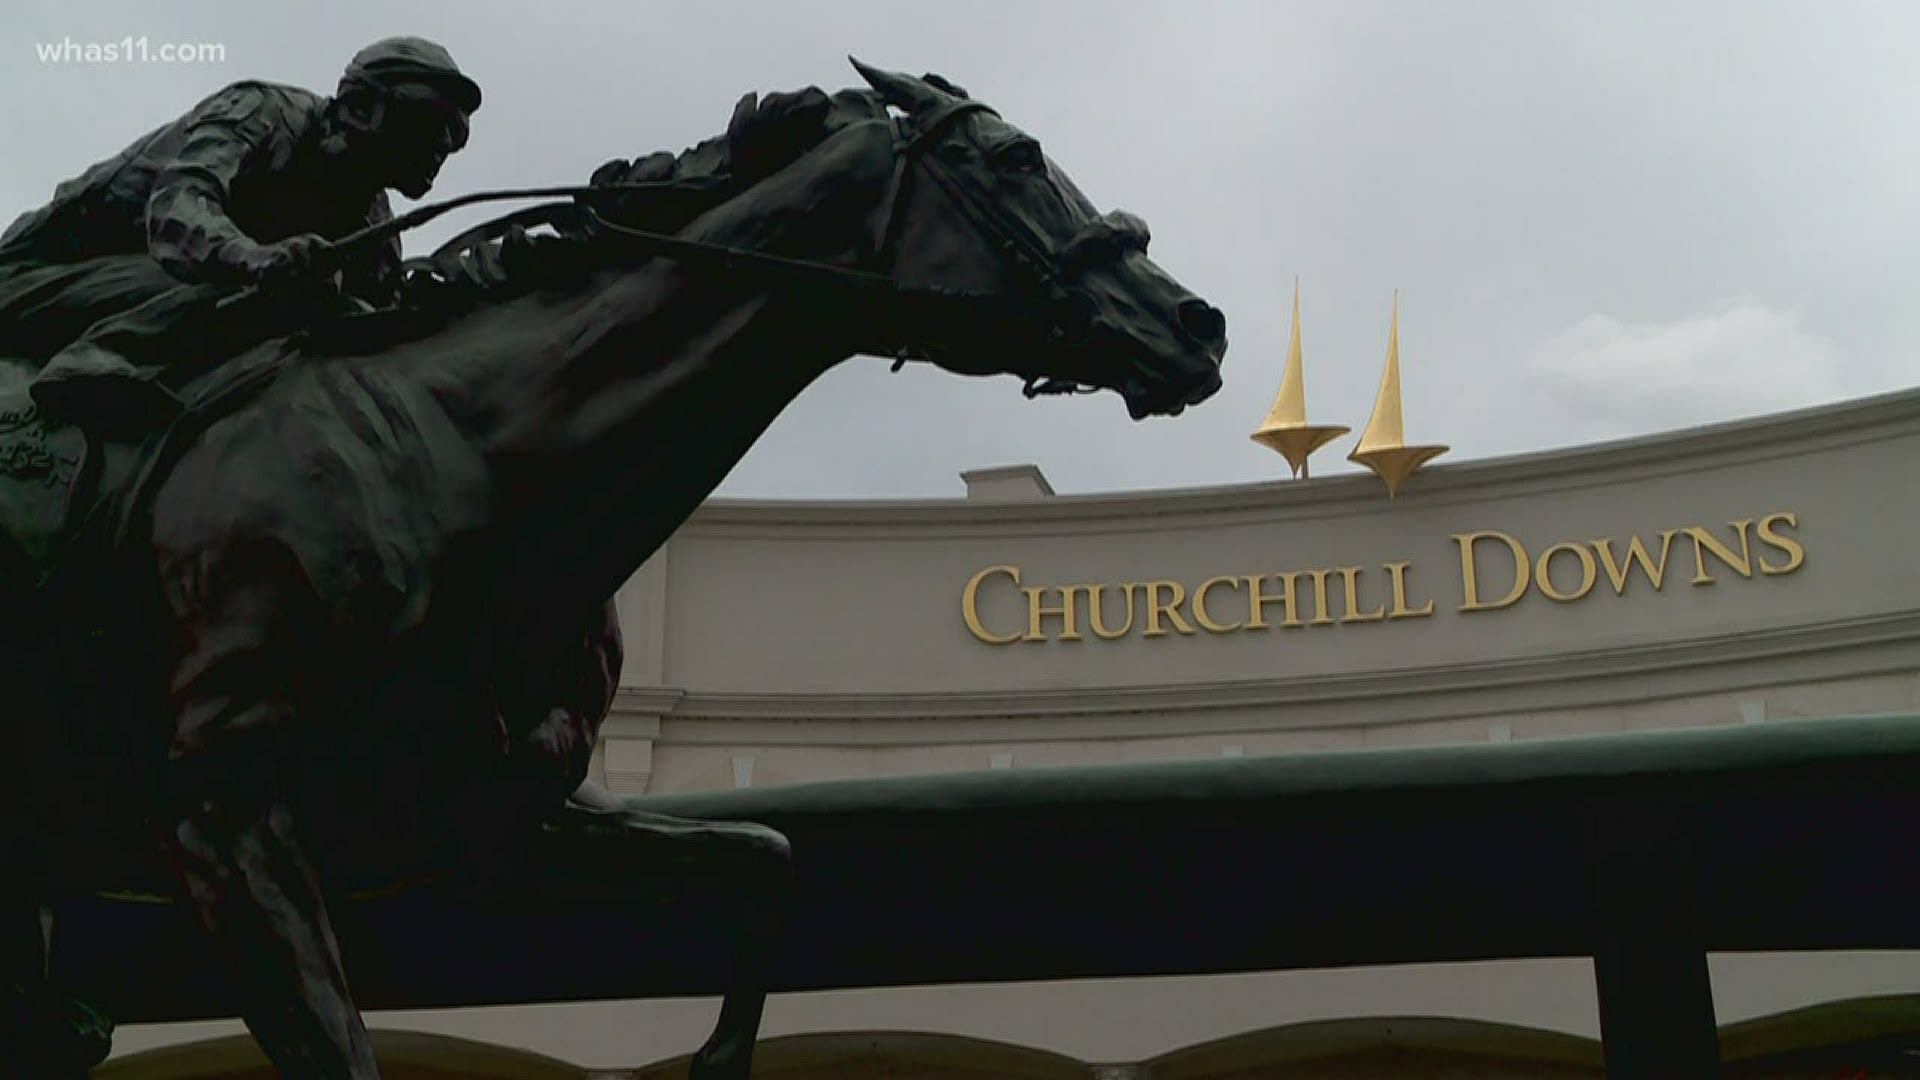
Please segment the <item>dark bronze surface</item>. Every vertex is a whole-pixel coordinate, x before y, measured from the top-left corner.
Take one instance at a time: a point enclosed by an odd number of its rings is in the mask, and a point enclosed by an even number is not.
[[[218,239],[183,255],[152,246],[180,230],[147,226],[148,246],[99,241],[51,210],[16,226],[0,259],[0,341],[35,346],[0,366],[0,540],[0,589],[14,614],[0,633],[10,703],[4,750],[5,984],[27,996],[8,1016],[42,1016],[70,990],[128,1018],[210,999],[243,1016],[283,1076],[370,1077],[377,1071],[357,1007],[410,993],[359,959],[355,893],[398,887],[394,902],[576,922],[573,905],[625,913],[640,934],[656,919],[720,918],[692,964],[727,995],[697,1076],[745,1077],[789,888],[786,841],[762,824],[692,821],[608,802],[582,782],[617,681],[621,652],[610,597],[721,481],[790,400],[831,366],[857,353],[928,361],[962,375],[1016,374],[1035,392],[1093,387],[1118,392],[1135,418],[1176,413],[1218,390],[1225,319],[1149,260],[1144,221],[1096,211],[1030,137],[948,83],[859,67],[868,87],[742,98],[725,133],[682,154],[610,162],[545,235],[515,222],[382,275],[384,293],[346,287],[359,246],[323,244],[261,256],[315,190],[265,174],[230,177],[256,209],[180,226]],[[39,908],[113,888],[183,899],[217,965],[149,943],[125,965],[176,976],[163,1004],[81,962],[40,983]],[[327,127],[261,109],[329,115],[320,98],[239,87],[138,149],[160,196],[208,129],[263,123],[291,161],[326,150]],[[104,1049],[91,1016],[59,1028],[31,1023],[0,1055],[52,1070]],[[514,958],[521,941],[479,938],[455,950],[535,996],[557,988]],[[54,953],[88,953],[116,938],[81,915],[55,921]],[[429,179],[448,145],[399,152],[390,185]],[[341,211],[334,239],[366,226],[357,198]],[[660,890],[704,898],[664,914],[650,909]],[[580,963],[573,995],[591,993],[603,965]],[[464,140],[460,124],[405,128]],[[442,90],[477,106],[456,79]]]

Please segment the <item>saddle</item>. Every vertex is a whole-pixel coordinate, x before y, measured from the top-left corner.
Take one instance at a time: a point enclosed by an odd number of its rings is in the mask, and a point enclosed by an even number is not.
[[[69,425],[49,423],[26,391],[33,372],[24,365],[0,365],[0,595],[11,597],[34,591],[44,578],[44,569],[56,561],[73,531],[70,523],[77,517],[73,503],[80,488],[99,486],[79,484],[85,465],[93,464],[97,473],[100,459],[89,455],[84,433]]]
[[[220,365],[196,383],[183,411],[166,427],[135,442],[106,439],[75,424],[46,415],[32,400],[28,389],[36,371],[28,364],[0,360],[0,598],[58,608],[78,585],[97,593],[146,533],[147,509],[158,483],[181,454],[207,426],[259,394],[279,374],[302,355],[299,349],[252,350]]]

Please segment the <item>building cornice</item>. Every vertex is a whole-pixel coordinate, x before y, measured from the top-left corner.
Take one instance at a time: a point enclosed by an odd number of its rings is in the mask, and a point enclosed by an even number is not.
[[[1393,508],[1370,475],[1352,473],[1314,479],[1114,493],[1057,495],[1042,499],[989,503],[962,499],[816,500],[709,499],[681,529],[682,536],[759,534],[772,529],[785,536],[867,530],[883,532],[932,528],[948,533],[960,529],[984,533],[1078,531],[1089,527],[1120,531],[1162,528],[1196,518],[1225,516],[1264,520],[1293,520],[1389,512]],[[1396,501],[1435,505],[1531,491],[1556,492],[1698,471],[1920,433],[1920,389],[1912,389],[1757,418],[1587,445],[1426,467],[1416,486]]]
[[[1214,731],[1321,729],[1603,706],[1802,682],[1914,671],[1920,664],[1920,613],[1898,613],[1683,641],[1669,641],[1473,663],[1249,680],[1034,689],[1015,692],[970,691],[860,694],[788,694],[622,689],[614,715],[655,715],[671,726],[672,741],[699,741],[702,728],[721,741],[739,738],[741,723],[759,730],[758,741],[803,743],[971,741],[988,736],[970,726],[1020,731],[1022,738],[1057,738],[1091,722],[1102,736],[1196,734]],[[951,724],[946,734],[931,734],[928,726]]]

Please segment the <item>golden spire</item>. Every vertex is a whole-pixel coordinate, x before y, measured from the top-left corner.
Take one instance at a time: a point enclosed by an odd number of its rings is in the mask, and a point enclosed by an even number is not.
[[[1392,497],[1411,474],[1428,461],[1447,451],[1448,447],[1436,445],[1408,446],[1404,441],[1397,333],[1398,294],[1396,289],[1386,362],[1372,414],[1355,449],[1349,454],[1349,460],[1367,467],[1382,479]]]
[[[1298,279],[1296,278],[1293,301],[1292,332],[1280,390],[1265,420],[1250,438],[1282,454],[1290,465],[1296,478],[1304,474],[1309,456],[1328,442],[1349,431],[1349,427],[1308,425],[1305,412]]]

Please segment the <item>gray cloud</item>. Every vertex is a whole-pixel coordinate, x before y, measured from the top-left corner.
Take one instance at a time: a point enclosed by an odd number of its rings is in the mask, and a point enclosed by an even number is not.
[[[1662,323],[1631,324],[1603,315],[1588,316],[1542,344],[1530,359],[1527,382],[1568,425],[1566,437],[1600,439],[1778,411],[1832,401],[1846,396],[1847,372],[1841,352],[1830,342],[1807,334],[1795,314],[1746,302],[1709,314]]]
[[[1133,424],[1112,397],[1023,402],[1015,385],[851,363],[809,390],[729,479],[723,494],[791,496],[954,495],[963,467],[1034,460],[1064,492],[1217,483],[1281,476],[1283,463],[1246,439],[1278,383],[1292,277],[1301,276],[1310,412],[1358,428],[1372,402],[1394,288],[1399,288],[1408,437],[1452,444],[1451,461],[1718,419],[1908,385],[1920,307],[1908,300],[1919,219],[1920,7],[1902,3],[1282,3],[975,0],[945,8],[850,2],[582,3],[551,6],[443,0],[260,6],[112,1],[10,8],[0,89],[18,112],[0,192],[11,212],[34,206],[62,179],[231,78],[266,77],[325,89],[354,48],[388,32],[440,38],[489,90],[470,149],[450,163],[436,196],[491,186],[575,181],[605,158],[686,145],[719,129],[740,92],[850,83],[846,52],[886,66],[947,73],[1039,137],[1095,201],[1140,212],[1154,224],[1156,258],[1228,311],[1233,342],[1223,394],[1180,419]],[[34,58],[35,42],[122,39],[221,42],[224,64],[57,66]],[[1314,463],[1319,473],[1348,468],[1339,442]],[[461,223],[414,238],[423,247]]]

